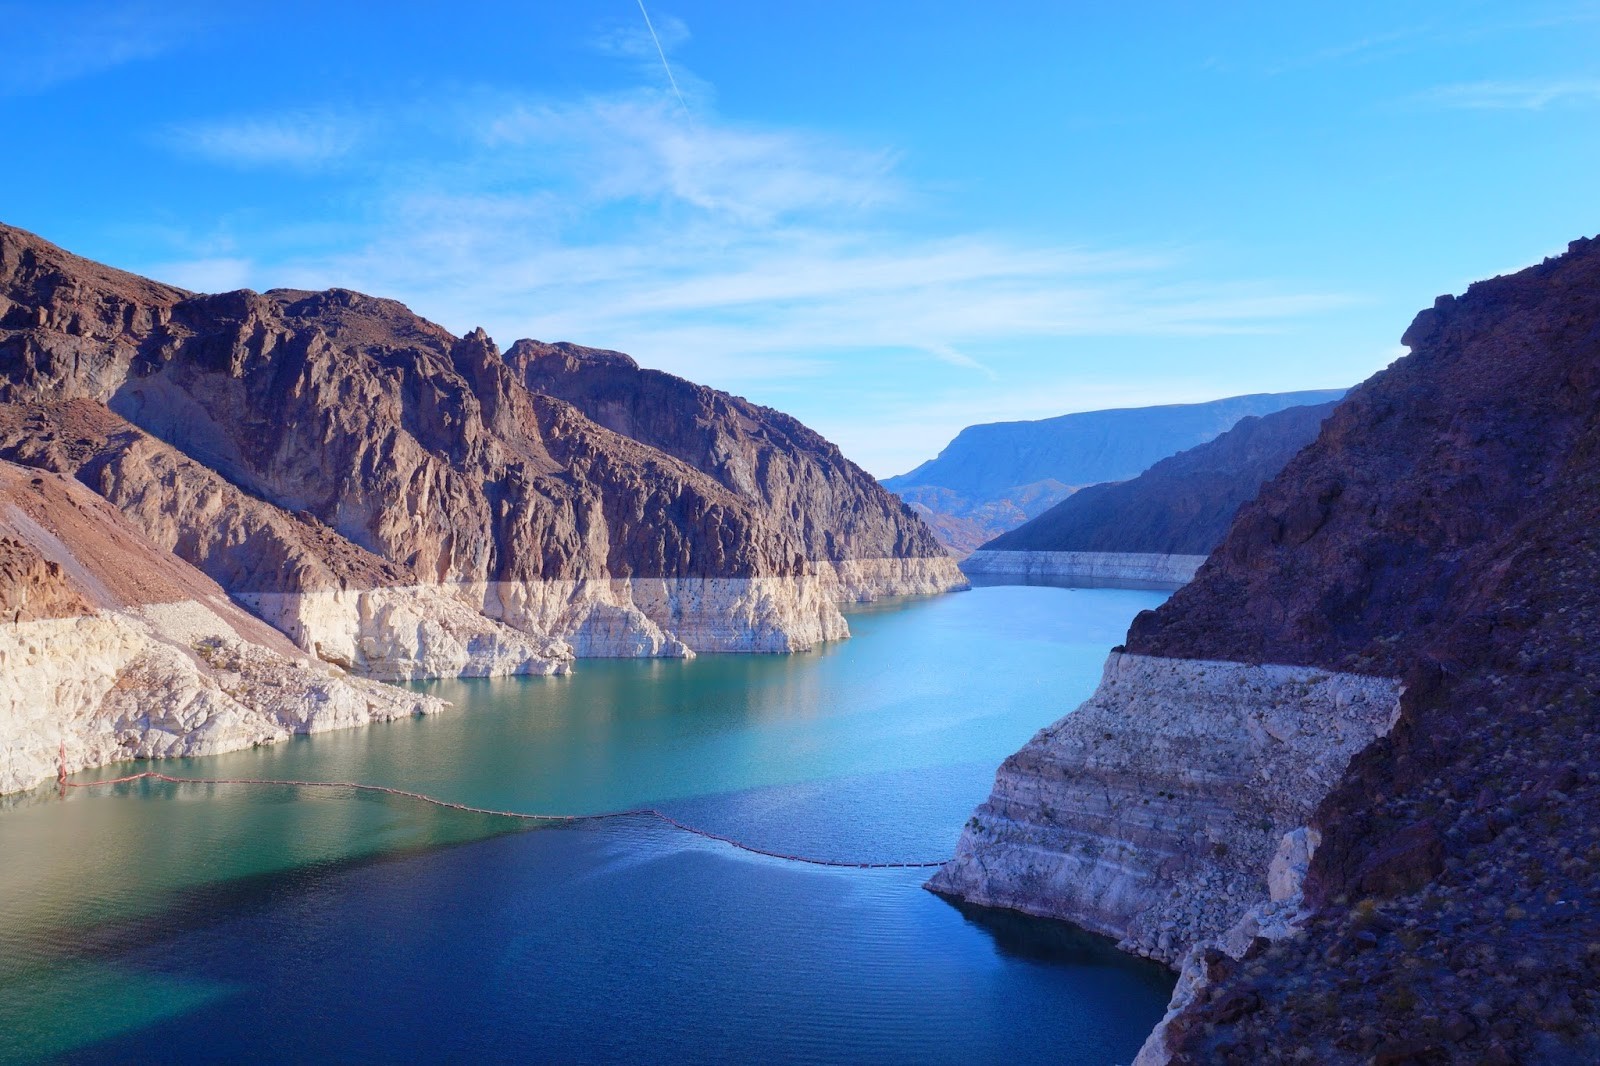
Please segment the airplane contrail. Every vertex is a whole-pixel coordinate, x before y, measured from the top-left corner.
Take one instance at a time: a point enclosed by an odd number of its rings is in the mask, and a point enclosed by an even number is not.
[[[678,87],[663,48],[645,7],[643,0],[637,0],[641,13],[644,18],[647,28],[659,54],[671,87],[685,113],[689,111],[686,103]]]

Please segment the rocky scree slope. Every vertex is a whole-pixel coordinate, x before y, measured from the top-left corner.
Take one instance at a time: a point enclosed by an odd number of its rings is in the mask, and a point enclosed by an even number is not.
[[[1339,399],[1343,390],[1240,396],[1202,403],[1087,412],[1034,421],[983,424],[966,427],[936,457],[905,474],[885,479],[884,484],[920,511],[956,551],[964,553],[1042,513],[1085,486],[1134,478],[1162,458],[1211,440],[1247,416],[1268,414],[1292,406],[1324,403]]]
[[[1323,730],[1328,710],[1348,722],[1337,700],[1316,705],[1292,694],[1270,713],[1254,715],[1261,693],[1199,705],[1170,683],[1146,685],[1089,728],[1064,719],[1001,770],[995,793],[935,886],[969,897],[1010,890],[1027,900],[1030,872],[1051,868],[1050,833],[1085,834],[1140,889],[1145,870],[1181,874],[1174,834],[1144,855],[1136,847],[1150,820],[1140,799],[1161,800],[1160,825],[1198,827],[1192,841],[1259,896],[1257,904],[1199,881],[1199,898],[1218,913],[1188,929],[1171,922],[1167,948],[1139,939],[1129,945],[1184,964],[1171,1015],[1142,1051],[1140,1062],[1441,1062],[1592,1061],[1600,1051],[1600,766],[1592,756],[1600,729],[1600,656],[1592,639],[1600,597],[1600,241],[1576,241],[1566,254],[1514,275],[1481,282],[1421,313],[1403,338],[1413,352],[1351,393],[1308,446],[1239,515],[1194,582],[1134,622],[1123,658],[1159,672],[1236,674],[1252,690],[1251,669],[1402,684],[1391,728],[1380,723],[1344,766],[1330,750],[1336,783],[1311,801],[1304,828],[1284,835],[1265,868],[1215,853],[1250,813],[1229,807],[1217,781],[1170,764],[1130,771],[1109,795],[1124,801],[1100,827],[1081,822],[1073,808],[1108,796],[1103,782],[1031,774],[1017,759],[1104,767],[1095,747],[1163,737],[1144,720],[1151,699],[1184,702],[1209,718],[1256,717],[1261,726],[1230,745],[1243,757],[1263,749],[1258,733],[1296,738]],[[1126,929],[1155,905],[1134,891],[1135,908],[1110,913]],[[1214,760],[1231,758],[1223,735],[1202,749]],[[1064,917],[1091,907],[1068,888]]]
[[[17,229],[0,230],[0,455],[70,473],[118,504],[151,538],[197,566],[307,650],[377,677],[415,677],[470,673],[550,672],[577,655],[686,655],[696,650],[793,651],[848,634],[838,601],[961,588],[961,576],[919,520],[822,440],[773,412],[680,382],[653,395],[665,403],[689,396],[693,407],[650,413],[646,404],[618,433],[557,395],[563,373],[530,341],[508,360],[481,330],[460,339],[393,302],[341,290],[196,295],[87,262]],[[565,347],[571,376],[625,357]],[[701,456],[666,429],[678,416],[711,441]]]
[[[115,508],[69,477],[0,461],[0,679],[0,794],[25,789],[55,774],[63,760],[68,771],[133,757],[210,754],[313,732],[440,710],[437,699],[348,676],[299,652],[280,633],[236,607],[219,586],[185,563],[151,543]]]

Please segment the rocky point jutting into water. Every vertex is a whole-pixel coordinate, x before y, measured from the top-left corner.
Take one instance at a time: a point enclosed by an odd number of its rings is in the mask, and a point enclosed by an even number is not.
[[[840,602],[947,591],[966,582],[918,517],[818,435],[780,413],[637,366],[621,354],[523,340],[505,354],[480,330],[459,339],[394,302],[342,290],[197,295],[80,259],[20,230],[0,226],[0,459],[71,476],[116,506],[151,544],[197,569],[305,652],[350,671],[387,679],[561,671],[574,656],[687,656],[699,651],[795,652],[849,634]]]
[[[1592,638],[1600,607],[1600,241],[1576,241],[1567,254],[1516,274],[1480,283],[1420,314],[1403,339],[1413,352],[1351,393],[1308,446],[1242,510],[1193,582],[1136,621],[1094,698],[1012,756],[932,887],[955,896],[1062,917],[1116,936],[1128,947],[1183,967],[1171,1014],[1146,1044],[1139,1062],[1261,1062],[1309,1050],[1315,1062],[1591,1061],[1600,1051],[1600,950],[1600,870],[1600,767],[1593,756],[1600,729],[1600,652]]]

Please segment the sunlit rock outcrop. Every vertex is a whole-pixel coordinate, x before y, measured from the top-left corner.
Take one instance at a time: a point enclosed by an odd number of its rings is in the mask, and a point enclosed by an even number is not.
[[[573,656],[686,656],[702,651],[792,652],[849,634],[840,603],[964,588],[965,581],[920,519],[823,439],[785,415],[636,365],[618,353],[521,341],[506,355],[480,330],[459,339],[394,302],[342,290],[196,295],[87,262],[16,229],[0,227],[0,458],[70,474],[121,508],[156,543],[192,563],[305,649],[352,670],[384,678],[554,672]]]
[[[301,653],[278,633],[234,605],[219,586],[185,563],[153,545],[116,509],[66,477],[0,462],[0,787],[0,793],[26,789],[58,773],[134,757],[206,755],[321,731],[440,710],[443,705],[433,698],[346,675]]]

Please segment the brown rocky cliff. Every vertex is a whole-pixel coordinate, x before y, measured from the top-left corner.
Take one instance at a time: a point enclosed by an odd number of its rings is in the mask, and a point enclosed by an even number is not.
[[[1,398],[16,403],[94,399],[249,494],[296,514],[308,514],[367,550],[428,580],[518,580],[589,575],[730,576],[795,573],[805,560],[943,555],[924,526],[827,442],[787,417],[665,375],[629,370],[629,380],[600,385],[580,369],[564,377],[529,354],[546,346],[519,343],[509,366],[481,330],[459,341],[396,303],[345,291],[194,296],[87,264],[16,230],[0,230],[10,275],[1,286],[13,305],[0,346]],[[130,323],[108,344],[106,331],[79,326],[107,318],[74,309],[143,306],[150,314],[109,316]],[[566,406],[600,391],[609,399],[590,406],[625,432],[613,432]],[[49,297],[43,326],[27,302]],[[489,532],[461,537],[457,526]],[[610,409],[626,402],[627,419]]]
[[[369,588],[416,584],[417,575],[355,545],[308,515],[291,513],[241,491],[212,470],[130,424],[106,408],[86,399],[56,404],[0,405],[0,459],[73,476],[119,508],[156,544],[178,554],[232,592],[294,592],[344,588]]]
[[[46,559],[26,541],[8,536],[0,536],[0,621],[21,622],[48,618],[71,617],[90,613],[94,608],[72,585],[61,564]]]
[[[58,772],[140,757],[212,754],[284,739],[292,735],[441,710],[438,699],[346,676],[301,654],[281,633],[236,606],[214,581],[145,538],[128,517],[70,477],[0,461],[0,794],[26,789]]]
[[[836,593],[849,598],[960,587],[962,580],[919,521],[819,437],[783,416],[659,375],[638,380],[644,406],[663,404],[656,425],[686,421],[739,448],[755,466],[755,488],[707,472],[694,450],[634,425],[633,436],[608,429],[553,392],[528,389],[523,356],[509,363],[481,330],[459,339],[394,302],[342,290],[194,295],[90,264],[21,231],[0,227],[0,455],[73,473],[140,521],[148,534],[240,594],[426,586],[544,585],[509,605],[498,592],[476,593],[481,609],[543,637],[584,630],[584,646],[609,655],[683,647],[661,631],[684,620],[719,648],[741,648],[740,626],[765,618],[751,650],[803,647],[844,630],[835,608],[808,592],[787,605],[720,586],[725,604],[701,610],[663,586],[646,609],[613,601],[612,579],[690,581],[796,578],[861,560],[893,562],[863,577],[860,565]],[[554,581],[586,585],[592,609],[575,613],[556,599]],[[346,621],[378,608],[344,604]],[[633,621],[599,620],[615,608]],[[647,388],[652,381],[677,382],[664,392]]]
[[[1584,946],[1600,942],[1600,768],[1592,758],[1600,727],[1600,655],[1592,638],[1600,606],[1600,241],[1577,241],[1567,254],[1514,275],[1482,282],[1420,314],[1404,338],[1414,352],[1355,391],[1309,447],[1240,516],[1196,581],[1132,627],[1129,650],[1158,655],[1299,663],[1403,677],[1407,685],[1394,731],[1359,754],[1311,819],[1324,841],[1311,860],[1304,889],[1311,914],[1301,933],[1217,966],[1211,988],[1175,1020],[1167,1038],[1182,1062],[1252,1062],[1313,1046],[1323,1061],[1458,1062],[1587,1061],[1600,1050],[1600,955]]]
[[[239,637],[279,654],[294,654],[293,648],[279,633],[231,605],[223,589],[190,566],[152,543],[118,509],[66,476],[0,461],[0,534],[13,565],[1,568],[0,604],[10,605],[11,617],[0,609],[0,622],[24,621],[33,618],[63,618],[106,610],[130,609],[155,604],[202,602],[218,612]],[[41,594],[49,607],[29,605],[33,594]],[[20,620],[14,613],[26,607]]]
[[[1399,676],[1419,649],[1454,621],[1494,564],[1516,545],[1513,531],[1524,514],[1546,494],[1560,494],[1572,452],[1595,418],[1600,312],[1600,247],[1580,240],[1569,254],[1518,274],[1477,283],[1459,300],[1446,296],[1420,315],[1404,337],[1415,352],[1354,390],[1327,421],[1318,440],[1298,455],[1238,518],[1195,582],[1133,625],[1128,649],[1146,654],[1311,664]]]
[[[788,415],[659,371],[645,370],[624,354],[565,344],[550,345],[524,339],[508,350],[506,359],[529,389],[563,399],[606,428],[667,453],[712,477],[745,500],[794,519],[808,559],[939,557],[946,554],[926,525],[864,471],[844,457],[836,446]]]

